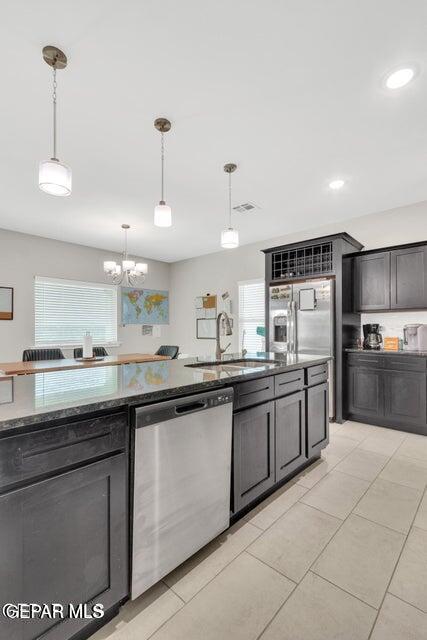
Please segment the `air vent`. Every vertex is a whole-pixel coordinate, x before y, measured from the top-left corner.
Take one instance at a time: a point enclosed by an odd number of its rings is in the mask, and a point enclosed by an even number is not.
[[[234,211],[240,213],[247,213],[255,210],[260,208],[258,206],[252,203],[248,202],[232,207]]]

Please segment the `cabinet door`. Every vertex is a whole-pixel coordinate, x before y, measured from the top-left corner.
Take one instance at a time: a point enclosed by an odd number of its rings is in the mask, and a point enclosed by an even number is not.
[[[234,415],[233,434],[233,459],[234,513],[238,511],[253,501],[273,485],[275,481],[274,462],[274,402],[269,402],[240,412]]]
[[[391,308],[400,309],[427,308],[427,247],[423,246],[396,250],[391,251]]]
[[[383,252],[379,253],[359,256],[355,258],[354,298],[355,311],[369,311],[390,309],[390,252]]]
[[[383,415],[384,404],[383,401],[383,371],[378,369],[353,366],[348,366],[348,387],[347,391],[348,407],[349,414],[364,416],[371,416],[375,417]]]
[[[386,371],[384,374],[385,418],[395,425],[399,425],[401,423],[403,426],[414,425],[426,428],[426,377],[425,373],[408,371]]]
[[[0,602],[81,604],[102,603],[105,611],[116,604],[128,594],[127,459],[124,453],[2,495],[0,499],[0,545],[2,561],[0,565]],[[0,637],[10,640],[33,640],[43,635],[43,640],[66,640],[87,626],[90,620],[25,620],[21,622],[0,617]]]
[[[328,383],[322,383],[322,384],[312,387],[307,390],[307,412],[306,416],[307,442],[307,458],[311,458],[320,455],[321,450],[329,443],[329,390]]]
[[[305,399],[305,392],[301,391],[276,401],[275,402],[275,476],[276,482],[281,480],[293,472],[307,460],[306,453]]]

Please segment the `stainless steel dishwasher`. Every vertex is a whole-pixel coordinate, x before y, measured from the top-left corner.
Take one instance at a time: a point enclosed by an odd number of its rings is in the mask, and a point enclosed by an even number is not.
[[[232,421],[233,388],[218,390],[136,408],[135,413],[135,448],[132,563],[132,579],[131,598],[135,598],[161,579],[229,526],[230,507]]]

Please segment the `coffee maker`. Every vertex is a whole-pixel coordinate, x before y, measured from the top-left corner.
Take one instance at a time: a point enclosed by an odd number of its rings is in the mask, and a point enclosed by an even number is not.
[[[377,350],[381,348],[382,340],[382,336],[379,331],[380,324],[364,324],[363,327],[364,342],[363,345],[365,349],[373,350]]]

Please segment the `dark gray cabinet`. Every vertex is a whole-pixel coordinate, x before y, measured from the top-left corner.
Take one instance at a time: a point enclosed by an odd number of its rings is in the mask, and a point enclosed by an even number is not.
[[[417,356],[370,355],[350,353],[347,360],[346,416],[350,419],[385,426],[394,427],[405,431],[427,434],[427,419],[426,396],[427,381],[426,370],[426,360]]]
[[[426,377],[425,373],[409,371],[384,371],[384,416],[387,420],[391,420],[394,424],[406,427],[410,425],[419,425],[426,424]]]
[[[307,389],[307,457],[310,458],[320,455],[321,450],[329,443],[329,396],[328,383],[326,382]]]
[[[257,385],[252,385],[250,381],[235,386],[235,408],[233,428],[233,462],[232,511],[236,514],[249,506],[299,470],[311,459],[319,456],[322,449],[329,443],[329,413],[328,400],[327,363],[275,375],[253,381]],[[241,402],[246,403],[261,401],[260,404],[240,410]],[[274,399],[266,402],[261,399],[265,393]]]
[[[88,421],[7,438],[0,439],[0,467],[4,473],[0,475],[0,546],[2,560],[0,564],[0,602],[47,603],[86,605],[89,614],[94,603],[102,604],[105,611],[116,608],[128,595],[128,470],[127,435],[121,416],[91,421],[96,436],[91,437]],[[34,640],[43,636],[43,640],[68,640],[86,629],[93,621],[89,619],[43,620],[10,620],[0,616],[0,637],[12,640]],[[38,477],[29,478],[27,465],[32,466],[39,455]],[[102,459],[86,460],[89,456],[96,457],[98,451],[105,455]],[[110,453],[106,445],[110,433]],[[75,464],[71,467],[67,466],[70,459]],[[76,464],[77,458],[85,461]]]
[[[417,247],[409,247],[391,251],[391,309],[404,309],[427,308],[427,247],[423,246]]]
[[[390,308],[390,252],[379,252],[370,254],[357,256],[354,261],[354,298],[355,310],[360,311],[368,311],[385,310]]]
[[[354,258],[354,273],[353,290],[354,310],[360,312],[397,309],[414,309],[427,308],[427,248],[424,244],[419,246],[411,246],[359,255]]]
[[[275,401],[275,478],[277,482],[289,475],[302,466],[307,459],[306,445],[305,392],[301,391]]]
[[[274,435],[274,402],[267,402],[260,405],[242,411],[234,415],[233,436],[233,476],[234,512],[238,511],[253,501],[275,484]]]
[[[383,372],[381,369],[369,368],[365,368],[362,363],[360,366],[350,366],[348,372],[348,411],[352,414],[358,414],[369,417],[382,415],[384,404],[383,381]]]

